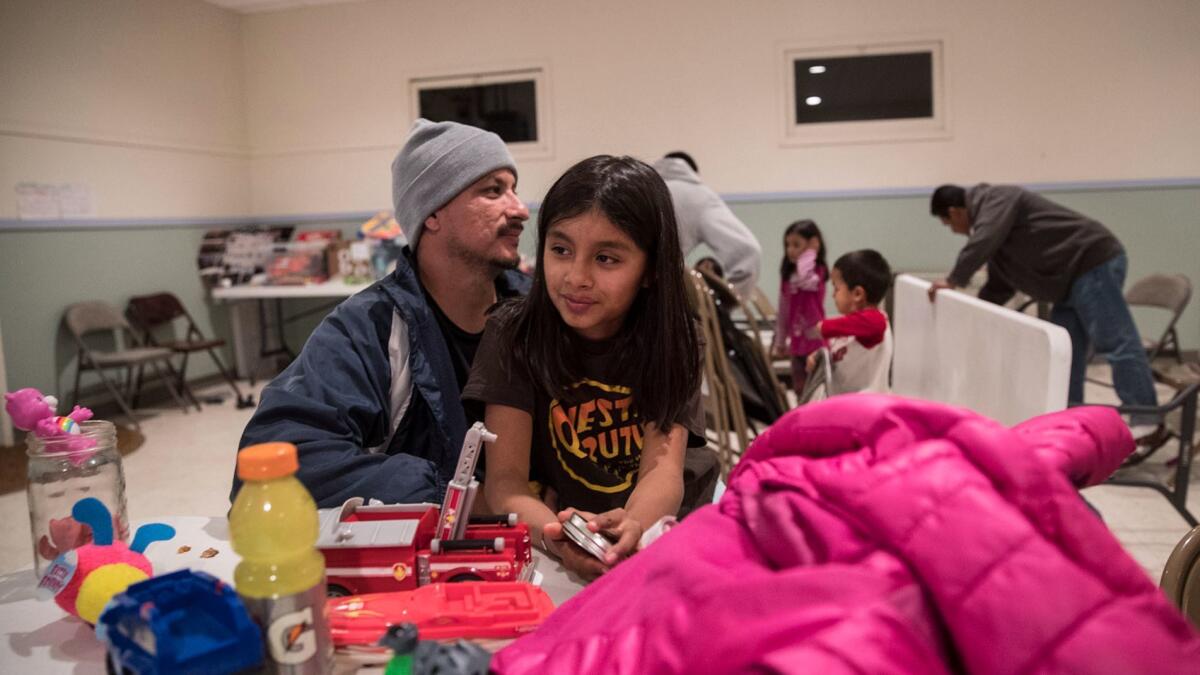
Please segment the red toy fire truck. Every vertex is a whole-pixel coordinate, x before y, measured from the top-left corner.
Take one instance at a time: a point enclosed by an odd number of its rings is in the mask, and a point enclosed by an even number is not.
[[[450,483],[442,509],[433,504],[365,504],[361,498],[351,498],[341,508],[320,510],[320,533],[317,545],[325,557],[328,593],[335,596],[408,590],[436,582],[528,580],[532,573],[532,549],[527,525],[517,522],[514,515],[467,518],[479,485],[472,477],[482,442],[496,438],[479,423],[468,430],[454,479]]]

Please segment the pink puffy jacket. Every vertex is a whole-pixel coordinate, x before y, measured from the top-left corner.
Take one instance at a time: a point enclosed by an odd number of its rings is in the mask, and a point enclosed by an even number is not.
[[[1133,447],[1129,432],[1111,409],[1080,408],[1036,418],[1011,429],[960,408],[883,396],[853,394],[794,410],[759,437],[737,467],[719,504],[698,511],[655,544],[626,561],[559,608],[539,630],[496,654],[492,668],[501,673],[672,673],[747,672],[862,673],[1185,673],[1200,673],[1200,638],[1083,502],[1072,485],[1095,484],[1109,475]]]

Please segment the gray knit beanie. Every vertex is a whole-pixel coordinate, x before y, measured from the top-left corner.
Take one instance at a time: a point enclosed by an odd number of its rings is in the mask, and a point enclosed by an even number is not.
[[[411,247],[415,249],[426,219],[477,180],[497,169],[508,168],[516,175],[516,166],[503,140],[497,134],[474,127],[453,122],[434,122],[419,118],[414,124],[407,140],[392,164],[393,186],[393,200],[396,218]]]

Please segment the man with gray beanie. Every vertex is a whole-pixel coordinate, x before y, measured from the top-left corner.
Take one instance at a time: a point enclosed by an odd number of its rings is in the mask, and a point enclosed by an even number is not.
[[[263,390],[259,407],[245,429],[239,447],[270,441],[292,442],[299,449],[299,477],[321,507],[336,507],[353,496],[393,503],[440,502],[454,470],[469,421],[460,399],[490,307],[500,299],[529,291],[529,279],[515,271],[519,261],[518,240],[530,213],[515,193],[518,172],[504,142],[494,133],[452,122],[435,123],[419,119],[392,165],[394,211],[409,243],[392,274],[340,304],[316,329],[295,361]],[[241,485],[235,476],[232,499]]]

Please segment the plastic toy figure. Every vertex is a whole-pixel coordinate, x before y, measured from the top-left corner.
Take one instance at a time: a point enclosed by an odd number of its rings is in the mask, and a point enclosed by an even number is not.
[[[78,453],[96,446],[95,440],[80,435],[79,423],[92,419],[93,414],[90,409],[77,406],[66,416],[56,416],[55,412],[58,402],[54,396],[44,396],[39,390],[32,388],[25,388],[5,394],[6,403],[5,408],[16,428],[33,433],[39,438],[50,439],[74,436],[79,438],[68,441],[67,448],[71,453]]]
[[[38,595],[47,599],[51,597],[65,611],[94,625],[108,601],[131,585],[149,578],[153,573],[152,565],[142,552],[150,543],[171,539],[175,534],[174,528],[158,523],[144,525],[137,530],[129,547],[114,538],[112,515],[103,503],[93,497],[77,501],[72,510],[74,520],[91,528],[92,542],[58,556],[50,565],[38,585]]]
[[[263,644],[261,634],[232,587],[205,573],[181,570],[133,585],[115,598],[101,616],[96,631],[98,638],[108,646],[108,660],[112,672],[118,675],[142,675],[184,673],[219,674],[241,672],[261,664],[263,656]]]

